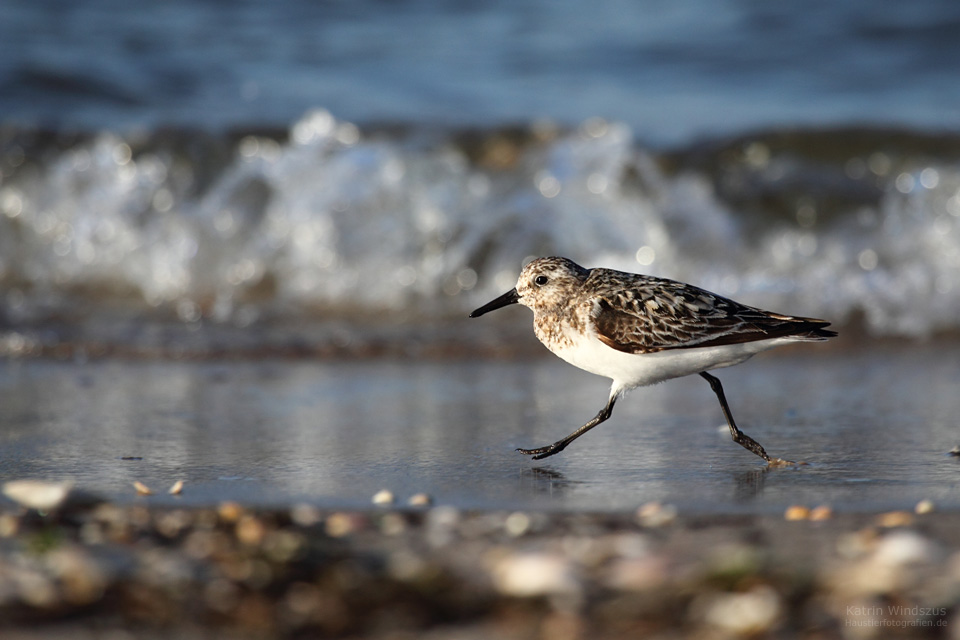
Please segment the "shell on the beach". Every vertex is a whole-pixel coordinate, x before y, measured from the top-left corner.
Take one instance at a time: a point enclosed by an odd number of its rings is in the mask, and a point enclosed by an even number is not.
[[[138,495],[143,496],[153,495],[153,490],[140,481],[134,481],[133,486],[136,491]]]
[[[566,594],[577,593],[581,588],[575,576],[571,561],[562,555],[548,552],[522,552],[508,554],[497,559],[493,564],[491,574],[495,585],[499,592],[505,595],[517,597],[534,597],[555,594]]]
[[[409,498],[408,503],[410,506],[419,507],[423,507],[432,505],[433,501],[432,497],[426,493],[418,493],[413,495]]]
[[[395,502],[396,498],[393,492],[387,489],[384,489],[377,492],[372,498],[372,502],[377,505],[389,505]]]
[[[68,481],[60,482],[53,482],[34,480],[15,480],[4,483],[2,490],[5,496],[22,506],[43,511],[50,511],[62,505],[66,500],[73,488],[73,483]]]
[[[810,518],[810,510],[808,507],[801,505],[792,505],[785,510],[784,518],[789,521],[806,520]]]
[[[640,506],[636,513],[637,520],[642,526],[650,528],[655,528],[668,525],[675,521],[677,514],[677,510],[675,506],[654,501],[646,503]]]

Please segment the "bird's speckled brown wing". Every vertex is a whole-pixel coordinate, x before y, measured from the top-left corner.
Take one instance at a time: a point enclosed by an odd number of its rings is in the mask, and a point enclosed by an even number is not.
[[[666,350],[716,346],[791,336],[801,340],[822,340],[837,334],[824,328],[829,322],[815,319],[786,316],[747,306],[690,285],[668,280],[595,268],[588,279],[597,281],[601,295],[594,299],[591,315],[599,339],[612,348],[629,353],[647,353]]]

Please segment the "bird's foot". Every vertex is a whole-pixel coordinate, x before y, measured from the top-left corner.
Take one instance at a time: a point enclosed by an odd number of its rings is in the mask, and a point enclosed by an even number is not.
[[[518,448],[515,450],[525,455],[532,455],[534,460],[539,460],[556,454],[563,450],[565,446],[558,443],[555,443],[550,445],[533,449],[528,449]]]
[[[800,460],[796,462],[787,460],[780,458],[771,458],[767,460],[767,466],[773,468],[778,468],[794,466],[806,466],[809,464]]]

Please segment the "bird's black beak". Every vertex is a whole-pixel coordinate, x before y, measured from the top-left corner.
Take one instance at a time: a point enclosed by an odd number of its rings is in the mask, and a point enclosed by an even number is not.
[[[468,317],[475,318],[497,309],[519,302],[520,297],[516,289],[516,287],[488,303],[473,311]]]

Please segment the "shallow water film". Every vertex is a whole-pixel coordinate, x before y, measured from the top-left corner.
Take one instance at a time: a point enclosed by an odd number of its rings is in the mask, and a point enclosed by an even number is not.
[[[6,361],[0,369],[2,435],[0,461],[3,477],[66,480],[115,500],[135,500],[134,481],[157,490],[151,501],[208,504],[230,499],[265,505],[304,502],[326,507],[366,507],[381,488],[391,491],[400,503],[421,492],[437,503],[466,508],[624,510],[655,500],[675,504],[687,512],[780,512],[791,504],[824,505],[853,511],[911,506],[924,498],[955,507],[960,461],[947,453],[960,442],[956,429],[960,400],[955,392],[960,373],[956,345],[874,345],[854,351],[823,345],[802,345],[783,354],[763,354],[740,366],[718,372],[740,427],[775,455],[809,463],[795,468],[767,469],[760,460],[731,442],[715,397],[703,380],[693,376],[632,392],[617,405],[613,418],[550,459],[532,462],[513,449],[547,444],[565,435],[590,418],[606,401],[607,382],[549,358],[497,361],[478,359],[436,361],[395,358],[331,361],[62,361],[34,359]],[[181,496],[159,495],[180,479],[185,483]]]

